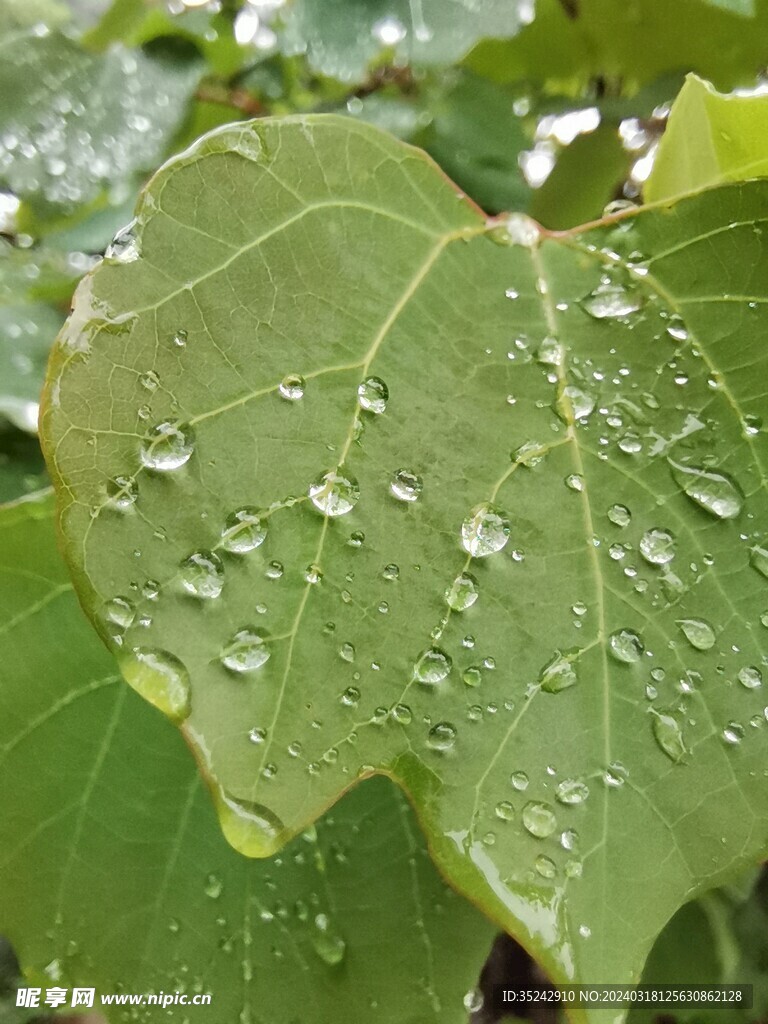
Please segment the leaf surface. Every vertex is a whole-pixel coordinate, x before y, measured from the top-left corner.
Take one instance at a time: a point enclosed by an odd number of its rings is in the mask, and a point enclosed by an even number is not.
[[[531,948],[554,978],[616,982],[637,978],[652,940],[679,905],[766,851],[764,668],[766,596],[765,284],[768,259],[761,234],[768,188],[763,183],[725,187],[679,203],[607,220],[586,232],[548,236],[524,216],[487,222],[424,155],[364,125],[323,117],[254,122],[213,134],[155,178],[139,208],[135,232],[82,284],[52,362],[43,430],[66,548],[82,600],[135,688],[179,721],[209,779],[230,841],[249,855],[267,856],[316,817],[359,777],[382,771],[410,791],[438,864],[454,884]],[[263,745],[248,741],[253,727],[265,731]]]
[[[97,1007],[103,993],[212,992],[212,1006],[190,1012],[248,1024],[368,1020],[385,1024],[466,1022],[463,997],[475,984],[494,933],[486,920],[440,881],[426,853],[412,813],[401,794],[386,779],[371,780],[348,797],[326,818],[269,862],[247,860],[226,845],[192,758],[174,729],[120,682],[116,665],[83,618],[55,544],[51,500],[26,501],[0,511],[0,655],[3,666],[0,711],[0,928],[11,940],[32,984],[97,987]],[[161,1010],[147,1007],[108,1011],[110,1020],[188,1020],[189,1007],[177,1005]]]

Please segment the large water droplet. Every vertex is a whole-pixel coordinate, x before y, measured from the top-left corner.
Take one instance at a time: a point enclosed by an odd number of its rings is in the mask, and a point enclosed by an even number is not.
[[[716,641],[716,635],[714,629],[706,620],[690,618],[678,620],[676,623],[681,630],[688,641],[694,648],[700,651],[706,651],[711,649],[714,645]]]
[[[746,666],[739,670],[737,677],[738,681],[747,689],[754,689],[759,688],[762,684],[762,675],[760,670],[754,666]]]
[[[427,740],[429,746],[433,749],[442,752],[444,752],[452,748],[455,742],[457,734],[456,728],[450,723],[446,722],[439,722],[429,732]]]
[[[652,528],[643,535],[640,541],[640,551],[643,557],[650,563],[656,565],[666,565],[675,558],[675,538],[668,530],[657,528]]]
[[[420,682],[427,684],[436,684],[445,679],[451,671],[452,663],[451,659],[442,649],[435,647],[430,647],[421,653],[414,667],[414,676]]]
[[[362,409],[375,414],[381,414],[385,412],[389,396],[388,388],[384,381],[377,377],[372,376],[366,378],[358,387],[358,402]]]
[[[132,603],[126,598],[118,596],[105,602],[102,609],[102,615],[108,626],[123,631],[129,628],[134,621],[135,613],[135,609]]]
[[[575,805],[583,803],[588,798],[589,790],[586,784],[580,781],[573,779],[565,779],[557,785],[555,792],[556,799],[566,805]]]
[[[742,510],[743,500],[741,492],[733,480],[722,473],[673,462],[668,459],[673,478],[689,498],[712,515],[722,519],[729,519],[737,517]]]
[[[237,631],[222,652],[221,657],[222,664],[231,671],[239,673],[249,672],[258,669],[269,659],[271,653],[265,642],[265,637],[257,631],[250,628],[244,628]]]
[[[548,804],[532,801],[527,803],[523,809],[522,816],[523,823],[527,831],[533,836],[540,839],[546,838],[554,832],[557,824],[553,809]]]
[[[265,806],[248,800],[238,800],[220,791],[216,795],[216,805],[222,830],[227,840],[235,850],[247,857],[264,858],[272,856],[280,847],[284,830],[283,824],[277,816]]]
[[[670,759],[676,763],[682,760],[687,751],[685,746],[681,724],[672,713],[654,711],[652,725],[654,737],[660,748]]]
[[[395,497],[404,502],[415,502],[419,497],[423,488],[423,483],[421,477],[408,470],[400,468],[394,473],[390,485],[390,490]]]
[[[475,577],[467,572],[463,572],[455,578],[453,582],[445,591],[445,599],[450,608],[455,611],[463,611],[474,605],[478,597],[478,583]]]
[[[614,283],[602,283],[580,303],[582,307],[589,315],[598,320],[622,318],[638,311],[644,303],[644,297],[637,289]]]
[[[557,693],[576,684],[578,680],[572,656],[558,652],[542,669],[539,676],[539,683],[543,691],[550,693]]]
[[[360,495],[359,485],[352,475],[333,470],[324,474],[309,487],[308,495],[316,508],[329,517],[335,517],[348,513],[358,502]]]
[[[644,651],[644,644],[638,633],[629,629],[623,629],[613,633],[609,638],[609,648],[614,657],[621,662],[631,664],[639,661]]]
[[[246,553],[261,545],[266,537],[267,533],[267,527],[260,517],[259,511],[252,507],[244,507],[232,513],[227,519],[221,535],[221,546],[227,551],[233,553]]]
[[[140,451],[141,461],[146,468],[161,471],[169,471],[179,468],[188,461],[194,450],[194,432],[188,424],[183,426],[166,421],[156,425],[142,441]]]
[[[567,424],[572,419],[579,420],[587,417],[595,408],[595,396],[575,385],[567,385],[563,390],[563,397],[558,404],[558,411],[562,418]]]
[[[631,514],[629,510],[626,506],[619,504],[614,504],[609,509],[607,514],[610,521],[615,525],[621,528],[628,526],[631,520]]]
[[[463,522],[461,529],[461,538],[464,549],[474,557],[485,557],[503,549],[509,539],[510,523],[505,513],[499,508],[489,503],[483,503],[474,508]]]
[[[202,599],[215,599],[220,595],[224,582],[224,567],[218,555],[209,551],[199,551],[193,553],[180,564],[180,578],[182,585],[187,592]]]
[[[186,668],[180,660],[166,651],[137,647],[120,657],[121,670],[128,683],[147,700],[173,720],[181,721],[188,717],[190,710],[190,679]]]
[[[279,393],[282,398],[290,402],[298,401],[304,397],[305,381],[301,375],[295,374],[289,374],[284,377],[278,388]]]

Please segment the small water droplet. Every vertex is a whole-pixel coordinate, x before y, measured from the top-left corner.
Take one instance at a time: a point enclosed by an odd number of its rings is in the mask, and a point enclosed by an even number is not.
[[[136,481],[130,477],[124,476],[117,476],[108,481],[107,486],[107,494],[109,501],[112,506],[120,511],[128,511],[135,503],[138,496],[138,487]]]
[[[248,737],[251,743],[258,745],[262,744],[266,740],[267,732],[264,728],[253,727],[249,732]]]
[[[339,470],[325,473],[309,487],[308,494],[314,506],[321,512],[330,517],[335,517],[348,513],[358,502],[360,495],[359,485],[354,477]]]
[[[269,658],[271,653],[265,642],[265,637],[257,631],[250,628],[244,628],[237,631],[222,652],[221,657],[222,664],[231,671],[238,673],[246,673],[260,668]]]
[[[318,565],[312,564],[307,567],[305,574],[305,578],[306,582],[312,585],[317,585],[323,580],[323,573]]]
[[[555,795],[558,801],[566,805],[577,805],[583,803],[588,798],[589,790],[586,784],[578,780],[572,779],[565,779],[556,786]]]
[[[329,916],[323,913],[315,915],[312,932],[312,945],[320,959],[330,966],[336,966],[343,961],[346,951],[346,942],[332,925]]]
[[[455,742],[457,734],[456,728],[450,723],[446,722],[440,722],[430,729],[427,740],[428,745],[434,750],[444,752],[452,748]]]
[[[609,638],[609,648],[616,660],[629,664],[639,661],[644,651],[644,644],[639,634],[629,629],[623,629],[613,633]]]
[[[182,585],[187,592],[202,599],[214,599],[218,597],[223,589],[224,579],[224,567],[218,555],[209,551],[198,551],[187,557],[180,565],[180,578]]]
[[[151,392],[155,391],[159,385],[159,376],[154,370],[150,370],[140,376],[139,379],[140,384],[147,390]]]
[[[385,412],[389,396],[388,388],[384,381],[377,377],[373,376],[366,378],[357,388],[359,406],[364,410],[379,415]]]
[[[656,565],[666,565],[675,558],[675,539],[670,531],[659,528],[652,528],[644,533],[640,541],[640,551],[643,557],[650,563]]]
[[[350,663],[354,661],[356,653],[354,645],[349,642],[343,642],[339,649],[339,656],[345,661]]]
[[[575,385],[567,385],[563,390],[563,396],[568,401],[560,401],[559,406],[561,416],[567,424],[572,419],[579,420],[588,417],[595,407],[595,396]]]
[[[284,377],[279,385],[278,390],[280,396],[287,401],[294,402],[303,399],[305,388],[305,380],[301,375],[295,374],[289,374]]]
[[[652,724],[653,735],[661,750],[675,763],[680,762],[687,752],[684,741],[681,724],[674,715],[668,712],[653,711]]]
[[[170,471],[183,466],[190,458],[194,450],[194,433],[191,427],[187,425],[182,426],[167,421],[155,425],[141,442],[140,455],[142,463],[146,468],[158,471]]]
[[[186,668],[180,660],[168,652],[162,650],[137,647],[120,658],[121,670],[128,683],[142,696],[170,718],[177,721],[187,718],[190,712],[190,679]]]
[[[450,608],[455,611],[463,611],[474,605],[478,597],[478,583],[476,578],[468,572],[462,572],[445,591],[445,599]]]
[[[511,821],[514,819],[515,813],[513,805],[508,801],[500,801],[495,808],[495,816],[504,821]]]
[[[737,679],[746,689],[758,689],[762,684],[762,675],[760,670],[754,666],[745,666],[738,672]]]
[[[126,598],[118,596],[105,602],[102,609],[102,615],[107,624],[111,627],[115,627],[121,631],[128,629],[133,623],[135,615],[135,609],[131,601]]]
[[[283,824],[277,816],[265,806],[246,799],[237,799],[219,790],[215,796],[217,809],[222,830],[227,840],[233,848],[246,857],[257,858],[269,857],[276,853],[282,842],[285,829]]]
[[[401,501],[406,502],[415,502],[419,497],[423,488],[423,483],[421,477],[405,469],[400,468],[394,473],[390,483],[390,489],[392,494]]]
[[[463,1005],[465,1010],[471,1014],[477,1013],[483,1008],[484,1002],[484,997],[482,991],[478,988],[474,988],[465,993],[463,1000]]]
[[[482,670],[477,666],[471,666],[466,668],[462,674],[462,680],[466,685],[474,688],[480,685],[482,681]]]
[[[535,860],[534,864],[537,872],[541,877],[548,879],[552,879],[556,877],[557,871],[555,863],[548,857],[544,855],[538,855]]]
[[[539,683],[543,691],[550,693],[557,693],[576,684],[578,680],[576,670],[573,662],[577,652],[570,654],[565,654],[558,652],[542,669],[539,676]]]
[[[509,539],[510,523],[506,515],[500,508],[488,503],[484,503],[475,507],[463,522],[461,529],[461,538],[464,549],[474,557],[485,557],[503,549]]]
[[[582,300],[580,304],[586,313],[598,320],[623,318],[641,309],[644,303],[644,297],[637,289],[624,286],[620,284],[603,282],[592,293]]]
[[[414,678],[420,682],[427,684],[437,684],[446,678],[452,669],[452,660],[444,651],[437,647],[429,647],[420,654],[414,667]]]
[[[739,723],[731,720],[724,728],[722,734],[723,740],[730,745],[736,745],[740,744],[744,737],[744,727]]]
[[[133,221],[118,232],[105,250],[105,260],[115,263],[127,264],[138,260],[140,256],[139,244],[135,232],[137,222]]]
[[[267,535],[267,527],[260,517],[259,511],[252,507],[244,507],[232,513],[227,519],[221,535],[221,546],[230,553],[245,553],[254,549],[262,544]]]
[[[584,488],[584,482],[583,477],[577,474],[570,474],[565,479],[566,486],[571,490],[577,492],[583,492]]]
[[[683,633],[688,642],[696,649],[700,651],[708,651],[713,647],[716,641],[716,635],[713,627],[706,620],[690,618],[678,620],[676,623]]]
[[[204,889],[205,895],[212,899],[217,899],[221,896],[223,889],[223,884],[220,878],[213,874],[209,874],[206,879]]]
[[[390,563],[383,568],[382,575],[385,580],[393,581],[399,579],[400,571],[399,567],[395,563]]]
[[[173,337],[173,341],[176,346],[180,348],[184,348],[186,346],[188,337],[188,331],[180,329],[175,332]]]
[[[682,464],[668,459],[673,478],[687,496],[706,511],[720,519],[729,519],[737,517],[742,510],[743,500],[741,492],[733,480],[722,473]]]
[[[510,781],[513,787],[517,790],[521,792],[526,790],[529,784],[529,780],[527,774],[522,771],[516,771],[511,774]]]
[[[557,826],[556,817],[552,808],[546,804],[541,802],[529,801],[523,809],[522,816],[523,823],[527,831],[536,838],[543,839],[551,835]]]
[[[631,521],[631,514],[629,510],[626,506],[619,504],[614,504],[609,509],[607,514],[610,521],[615,525],[621,528],[628,526]]]
[[[619,788],[623,786],[628,777],[628,772],[624,765],[617,761],[610,763],[603,773],[603,780],[606,785],[611,788]]]

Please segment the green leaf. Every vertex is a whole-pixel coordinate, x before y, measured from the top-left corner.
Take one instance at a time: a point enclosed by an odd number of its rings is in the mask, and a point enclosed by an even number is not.
[[[448,64],[463,56],[477,40],[487,37],[503,38],[515,35],[532,17],[532,4],[526,0],[487,0],[479,5],[472,0],[421,0],[417,4],[406,0],[295,0],[284,12],[280,43],[287,54],[306,53],[310,66],[319,73],[345,81],[361,79],[374,60],[391,56],[394,63]]]
[[[0,504],[12,501],[20,497],[43,489],[50,485],[37,438],[17,430],[0,430]]]
[[[768,847],[762,672],[767,555],[765,393],[768,256],[761,236],[768,184],[725,187],[669,207],[611,219],[582,234],[547,236],[523,215],[489,222],[423,154],[349,118],[296,118],[250,122],[212,134],[156,176],[140,203],[134,230],[81,286],[50,365],[43,430],[66,549],[81,599],[136,689],[178,719],[209,778],[228,837],[249,855],[268,856],[315,818],[358,777],[383,771],[410,791],[440,870],[535,953],[553,978],[616,982],[637,978],[654,937],[679,905],[758,857]],[[268,734],[262,748],[247,741],[254,724]],[[295,741],[304,749],[299,761],[283,753]]]
[[[652,171],[644,190],[647,201],[663,200],[725,182],[760,177],[768,174],[768,96],[758,95],[748,97],[719,94],[707,83],[692,75],[687,79],[671,110],[667,129],[662,137]]]
[[[440,881],[426,854],[409,807],[393,785],[381,779],[366,783],[271,862],[248,861],[222,839],[209,798],[180,736],[121,682],[115,665],[82,616],[56,548],[51,501],[27,501],[0,511],[0,652],[5,669],[0,704],[0,930],[10,938],[31,983],[96,986],[98,996],[118,992],[211,992],[215,1020],[288,1024],[295,1021],[460,1022],[467,1020],[462,998],[475,984],[494,932],[486,920]],[[126,1011],[113,1009],[109,1019],[124,1020]]]
[[[768,29],[768,2],[755,0],[755,18],[744,17],[747,5],[710,3],[706,0],[678,0],[672,5],[666,0],[586,0],[564,3],[560,0],[537,0],[535,19],[512,40],[491,39],[481,42],[466,60],[472,69],[499,82],[543,83],[549,88],[576,92],[595,79],[600,79],[606,92],[632,95],[641,87],[673,71],[693,71],[712,80],[723,89],[744,83],[752,86],[765,61],[765,36]]]
[[[6,33],[0,41],[0,184],[28,201],[37,215],[50,218],[96,200],[108,189],[115,204],[133,193],[138,175],[154,167],[166,153],[201,73],[197,60],[177,61],[165,55],[116,47],[106,56],[90,54],[58,31],[42,35]]]

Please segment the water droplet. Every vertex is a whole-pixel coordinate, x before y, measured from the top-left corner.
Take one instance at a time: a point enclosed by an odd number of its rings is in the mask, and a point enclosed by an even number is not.
[[[643,535],[640,541],[640,551],[643,557],[650,563],[656,565],[666,565],[675,558],[675,538],[669,531],[659,528],[652,528]]]
[[[305,570],[305,578],[306,582],[312,585],[319,584],[323,578],[323,573],[317,565],[312,564]]]
[[[492,504],[484,503],[473,508],[469,515],[462,523],[461,536],[463,547],[473,557],[484,557],[502,550],[508,541],[510,529],[510,523],[505,513]]]
[[[629,510],[626,506],[619,504],[614,504],[609,509],[607,514],[610,521],[615,525],[621,528],[628,526],[631,520],[631,514]]]
[[[394,473],[390,485],[390,489],[392,494],[401,501],[406,502],[415,502],[419,497],[423,488],[423,483],[421,477],[405,469],[400,468]]]
[[[414,667],[414,677],[420,682],[427,684],[437,684],[446,678],[451,670],[452,662],[449,656],[442,650],[436,647],[429,647],[421,653]]]
[[[463,682],[468,686],[472,687],[476,687],[480,685],[482,681],[482,673],[480,668],[476,666],[470,666],[463,671],[462,678]]]
[[[522,813],[523,824],[528,832],[536,838],[543,839],[548,837],[554,832],[557,823],[553,809],[546,803],[530,801],[525,806]]]
[[[582,492],[584,488],[584,480],[579,474],[570,474],[565,479],[566,486],[571,490],[577,492]]]
[[[364,410],[378,415],[385,412],[389,396],[388,388],[384,381],[377,377],[372,376],[365,379],[357,388],[359,406]]]
[[[398,566],[394,563],[390,563],[383,568],[382,575],[384,579],[392,581],[399,579],[400,571]]]
[[[128,683],[142,696],[170,718],[177,721],[185,719],[190,714],[190,680],[186,668],[180,660],[170,653],[161,650],[136,647],[120,659],[121,670]]]
[[[237,631],[222,652],[221,661],[224,666],[233,672],[242,673],[253,671],[262,666],[269,658],[271,653],[265,642],[265,637],[254,629],[244,628]]]
[[[180,580],[185,590],[191,594],[202,599],[214,599],[218,597],[223,589],[224,579],[224,568],[219,556],[212,552],[206,551],[197,551],[181,562]]]
[[[687,752],[684,741],[681,725],[674,715],[668,712],[654,711],[652,723],[653,735],[661,750],[675,763],[680,762]]]
[[[433,726],[429,732],[427,740],[428,745],[434,750],[444,752],[452,748],[456,739],[457,732],[454,726],[447,722],[441,722]]]
[[[555,795],[558,801],[566,805],[577,805],[583,803],[588,798],[589,790],[586,784],[580,781],[573,779],[565,779],[556,786]]]
[[[247,857],[256,858],[266,858],[276,853],[280,847],[285,829],[283,824],[277,816],[265,806],[245,799],[239,800],[221,791],[217,792],[215,799],[221,827],[226,839],[235,850]]]
[[[188,331],[181,329],[176,331],[173,337],[173,341],[176,346],[183,349],[186,345],[188,337]]]
[[[576,670],[573,662],[574,655],[563,654],[559,652],[542,668],[539,677],[539,683],[543,691],[550,693],[557,693],[576,684],[578,680]]]
[[[492,234],[493,240],[508,244],[514,244],[529,248],[535,247],[538,243],[540,236],[540,228],[536,221],[523,213],[512,213],[493,229]]]
[[[398,724],[405,725],[409,725],[412,720],[412,712],[409,706],[402,704],[397,704],[392,709],[391,713],[392,717]]]
[[[126,511],[132,507],[136,501],[138,496],[138,487],[135,480],[130,477],[124,476],[118,476],[109,480],[107,484],[107,494],[110,504],[115,508],[121,511]]]
[[[644,297],[638,290],[614,283],[601,283],[591,294],[581,301],[580,305],[589,315],[598,320],[622,318],[640,310],[644,302]]]
[[[741,511],[743,503],[742,494],[734,482],[725,474],[677,463],[668,459],[673,478],[688,497],[709,513],[721,519],[735,518]]]
[[[749,559],[750,565],[768,580],[768,549],[759,545],[755,545],[750,550],[750,554]]]
[[[346,943],[339,933],[335,931],[328,916],[322,913],[315,916],[312,931],[312,944],[320,959],[330,966],[336,966],[343,961],[346,951]]]
[[[349,546],[357,549],[361,547],[365,539],[365,535],[363,532],[358,530],[351,533],[347,543]]]
[[[467,572],[462,572],[445,591],[445,599],[450,608],[455,611],[463,611],[474,605],[478,597],[478,583],[475,577]]]
[[[510,821],[514,819],[515,813],[513,805],[508,801],[502,801],[496,805],[495,810],[496,817],[504,821]]]
[[[744,739],[744,728],[739,722],[731,721],[724,728],[722,734],[723,740],[730,745],[738,745]]]
[[[141,461],[146,468],[158,471],[169,471],[179,468],[188,461],[194,450],[194,433],[191,427],[187,425],[182,426],[166,421],[156,425],[142,441],[140,452]]]
[[[539,363],[546,366],[558,367],[562,365],[565,353],[563,345],[555,337],[549,336],[543,339],[536,352],[536,358]]]
[[[318,480],[309,487],[308,495],[316,508],[329,517],[335,517],[348,513],[358,502],[360,495],[359,486],[355,478],[340,471],[329,471],[321,476]]]
[[[706,621],[702,619],[692,619],[678,619],[676,623],[681,630],[688,641],[694,648],[700,651],[706,651],[711,649],[714,645],[716,641],[716,635],[713,627]]]
[[[591,929],[586,925],[580,925],[579,928],[579,933],[581,937],[586,939],[591,936]]]
[[[744,666],[738,673],[737,677],[739,682],[747,689],[755,689],[760,687],[762,683],[762,675],[760,670],[754,666]]]
[[[399,43],[406,37],[407,31],[404,25],[397,17],[390,15],[379,19],[372,25],[371,32],[374,38],[383,46],[395,46]]]
[[[105,602],[102,609],[102,615],[107,624],[111,627],[115,627],[121,631],[128,629],[134,621],[135,613],[135,609],[132,603],[126,598],[118,596]]]
[[[516,771],[511,774],[510,781],[514,788],[519,791],[525,791],[530,783],[527,774],[522,771]]]
[[[563,396],[568,401],[560,401],[559,406],[562,417],[566,423],[573,419],[578,420],[588,417],[595,407],[595,396],[575,385],[567,385],[563,390]]]
[[[221,896],[223,889],[223,884],[220,878],[213,874],[209,874],[206,879],[204,889],[205,895],[212,899],[217,899]]]
[[[221,546],[230,553],[245,553],[254,549],[262,544],[267,535],[267,525],[262,522],[258,510],[252,507],[244,507],[232,513],[227,519],[221,535]]]
[[[147,390],[151,392],[155,391],[159,385],[159,376],[154,370],[150,370],[140,376],[139,379],[140,384]]]
[[[621,662],[631,664],[639,661],[644,651],[644,644],[639,634],[632,630],[623,629],[613,633],[609,638],[609,648],[614,657]]]
[[[115,263],[127,264],[138,260],[140,256],[140,251],[135,232],[136,223],[133,221],[117,233],[110,244],[105,248],[105,260]]]
[[[623,786],[628,776],[628,772],[624,765],[616,761],[610,764],[603,772],[603,781],[608,787],[615,788],[619,788]]]
[[[305,381],[303,377],[297,374],[289,374],[284,377],[278,387],[279,394],[283,399],[293,402],[302,399],[304,395],[305,385]]]
[[[550,858],[544,855],[540,855],[536,857],[534,864],[537,873],[544,878],[548,879],[552,879],[556,877],[557,871],[556,866]]]
[[[339,649],[339,656],[345,661],[350,663],[354,661],[356,653],[354,645],[349,642],[344,642]]]
[[[265,741],[267,736],[267,731],[262,728],[254,727],[249,732],[248,737],[251,743],[259,745]]]
[[[471,1014],[477,1013],[483,1008],[484,1002],[484,997],[482,991],[478,988],[473,988],[466,993],[463,998],[463,1005],[465,1010]]]

